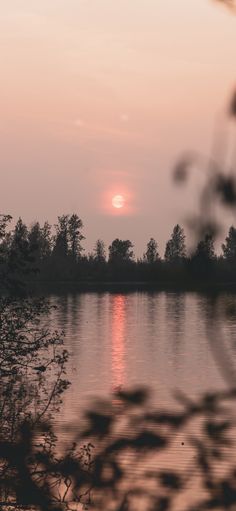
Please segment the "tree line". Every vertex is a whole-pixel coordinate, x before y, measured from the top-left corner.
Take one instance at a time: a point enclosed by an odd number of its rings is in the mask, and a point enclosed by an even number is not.
[[[205,233],[193,252],[189,256],[186,249],[186,236],[183,228],[178,224],[174,226],[170,239],[167,241],[163,259],[159,254],[157,241],[152,237],[148,242],[143,257],[135,259],[133,242],[129,240],[114,239],[106,251],[105,243],[102,239],[97,240],[93,251],[86,254],[83,247],[83,222],[77,214],[59,216],[57,223],[53,228],[47,221],[41,226],[39,222],[35,222],[29,228],[19,217],[13,229],[8,228],[12,217],[3,215],[0,249],[0,264],[2,268],[8,267],[15,278],[17,274],[25,276],[26,280],[37,281],[137,281],[170,282],[186,282],[198,279],[216,279],[220,282],[236,282],[236,228],[231,226],[222,248],[221,256],[216,255],[213,235]]]

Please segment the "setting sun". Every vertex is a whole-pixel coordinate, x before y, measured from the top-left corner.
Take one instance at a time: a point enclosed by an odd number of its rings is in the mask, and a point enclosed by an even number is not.
[[[112,203],[113,207],[118,209],[123,208],[125,203],[125,199],[124,199],[123,195],[115,195],[112,199]]]

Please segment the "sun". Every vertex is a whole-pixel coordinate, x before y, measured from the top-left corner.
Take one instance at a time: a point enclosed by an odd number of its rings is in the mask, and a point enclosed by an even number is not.
[[[122,195],[115,195],[114,197],[113,195],[112,202],[112,206],[117,209],[120,209],[124,207],[125,201],[124,196]]]

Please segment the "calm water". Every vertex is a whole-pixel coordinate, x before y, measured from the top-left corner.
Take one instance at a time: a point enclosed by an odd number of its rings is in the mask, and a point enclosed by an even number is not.
[[[154,402],[159,406],[166,406],[173,402],[173,394],[178,388],[192,397],[207,390],[219,390],[225,385],[222,375],[223,355],[227,357],[226,363],[236,366],[236,316],[233,308],[236,304],[236,296],[222,295],[214,306],[214,316],[212,317],[212,298],[195,293],[159,293],[137,292],[128,294],[94,293],[70,294],[63,296],[51,296],[51,303],[57,305],[57,310],[52,313],[49,327],[63,329],[65,333],[65,343],[71,355],[68,370],[68,375],[71,385],[65,396],[60,416],[61,421],[73,421],[77,416],[78,411],[94,396],[108,395],[118,387],[130,387],[141,384],[152,388]],[[217,343],[213,354],[210,340]]]
[[[63,404],[56,420],[56,425],[64,442],[70,441],[81,420],[81,413],[95,397],[110,396],[113,390],[122,387],[149,386],[153,392],[153,406],[157,408],[173,408],[175,391],[182,390],[190,399],[210,390],[217,391],[226,387],[224,371],[236,382],[234,375],[236,366],[236,296],[224,293],[216,299],[195,293],[158,293],[136,292],[127,294],[97,293],[70,294],[62,296],[51,296],[50,301],[58,308],[51,313],[50,328],[65,330],[65,344],[71,355],[68,367],[68,377],[72,383],[64,395]],[[202,418],[192,421],[189,430],[180,428],[172,438],[168,449],[158,456],[154,455],[148,461],[148,469],[169,469],[174,467],[184,474],[194,473],[194,477],[190,479],[174,508],[178,511],[204,497],[201,475],[196,466],[196,453],[193,449],[191,439],[193,435],[202,435]],[[225,469],[221,463],[215,462],[215,470],[217,477],[221,478],[231,459],[234,464],[235,447],[231,446]],[[138,466],[131,464],[130,476],[141,478],[147,467],[141,458]]]

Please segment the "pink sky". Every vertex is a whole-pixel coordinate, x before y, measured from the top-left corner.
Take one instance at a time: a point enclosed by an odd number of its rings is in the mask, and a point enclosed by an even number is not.
[[[192,206],[196,192],[191,188],[181,191],[175,189],[171,180],[171,167],[185,149],[195,149],[208,153],[216,120],[220,115],[235,84],[236,40],[236,18],[221,6],[208,0],[54,0],[12,0],[1,7],[0,18],[0,43],[1,65],[0,98],[1,122],[0,126],[1,210],[16,217],[20,215],[29,223],[35,220],[55,222],[58,214],[76,212],[82,217],[85,226],[86,248],[91,249],[99,236],[108,244],[116,237],[129,238],[134,241],[137,255],[141,255],[147,241],[152,235],[159,242],[161,251],[174,223],[180,222]],[[107,199],[113,193],[127,193],[127,210],[121,215],[113,215],[107,206]]]

